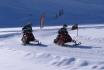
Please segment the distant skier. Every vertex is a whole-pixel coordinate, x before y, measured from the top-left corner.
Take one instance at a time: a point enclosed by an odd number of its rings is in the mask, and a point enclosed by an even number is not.
[[[23,35],[22,39],[21,39],[24,45],[27,44],[29,44],[30,41],[33,41],[40,42],[36,40],[32,32],[32,23],[29,23],[25,25],[22,29]]]
[[[61,29],[59,29],[57,38],[54,40],[54,43],[61,45],[63,45],[68,42],[74,42],[75,44],[75,42],[68,33],[67,29],[67,25],[65,23]]]

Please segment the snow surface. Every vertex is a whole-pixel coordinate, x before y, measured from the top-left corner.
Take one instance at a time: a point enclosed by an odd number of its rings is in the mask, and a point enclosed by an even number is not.
[[[77,40],[82,42],[83,43],[79,46],[74,47],[69,44],[71,43],[67,43],[66,47],[62,47],[54,44],[53,41],[57,35],[57,33],[58,29],[62,26],[50,27],[45,27],[45,28],[40,30],[38,27],[33,27],[34,31],[34,34],[37,39],[41,42],[42,42],[42,45],[29,45],[23,46],[21,42],[21,38],[22,36],[21,31],[21,27],[19,28],[0,28],[0,70],[104,70],[104,33],[104,25],[80,25],[79,28],[79,35],[80,36],[76,37],[76,32],[78,31],[74,30],[75,31],[70,30],[70,27],[72,26],[69,26],[68,30],[73,39]]]

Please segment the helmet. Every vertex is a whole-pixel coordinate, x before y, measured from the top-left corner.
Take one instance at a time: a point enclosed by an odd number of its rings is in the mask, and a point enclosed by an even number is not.
[[[27,22],[26,26],[27,25],[30,25],[31,27],[32,23],[31,22]]]
[[[66,23],[65,25],[64,23],[63,27],[67,27]]]

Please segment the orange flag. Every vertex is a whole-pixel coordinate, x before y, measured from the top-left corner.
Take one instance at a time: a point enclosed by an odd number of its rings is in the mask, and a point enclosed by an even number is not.
[[[44,26],[45,18],[46,17],[42,15],[40,18],[40,28],[43,28]]]

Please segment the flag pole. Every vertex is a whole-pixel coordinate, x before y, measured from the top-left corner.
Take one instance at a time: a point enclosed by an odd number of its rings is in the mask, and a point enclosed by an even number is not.
[[[77,38],[78,36],[78,28],[77,30]]]
[[[40,29],[42,29],[44,25],[45,20],[45,16],[43,15],[41,15],[40,18]]]

